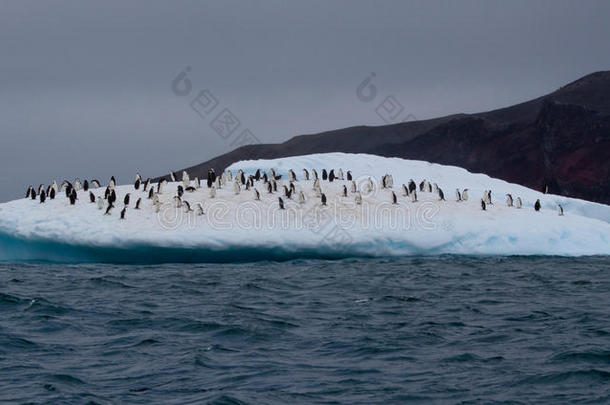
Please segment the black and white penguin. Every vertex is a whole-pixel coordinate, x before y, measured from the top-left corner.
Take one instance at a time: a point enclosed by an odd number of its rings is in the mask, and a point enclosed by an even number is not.
[[[116,193],[114,189],[113,188],[110,192],[110,194],[108,196],[108,200],[109,204],[113,205],[117,198]]]
[[[77,198],[76,192],[73,188],[72,192],[69,197],[70,203],[70,205],[75,205]]]
[[[559,216],[563,216],[564,214],[563,208],[559,203],[557,207],[558,209],[558,214]]]
[[[195,211],[198,216],[204,215],[203,205],[202,207],[201,203],[197,203],[196,209]]]
[[[312,169],[313,178],[314,180],[318,180],[319,178],[317,171],[314,169]]]
[[[50,190],[49,195],[50,199],[54,200],[56,195],[56,191],[55,188],[52,187]]]
[[[255,188],[254,187],[255,200],[259,201],[260,199],[260,192]]]
[[[511,194],[506,194],[507,198],[507,206],[509,207],[513,207],[513,198]]]
[[[325,194],[323,192],[321,195],[321,202],[323,206],[326,206],[327,200],[327,198]]]
[[[351,171],[348,170],[347,173],[347,179],[348,181],[352,181],[353,180]]]
[[[121,212],[120,215],[120,219],[123,220],[125,219],[125,216],[127,207],[124,207]]]
[[[164,188],[167,183],[167,180],[165,179],[160,179],[157,185],[157,194],[163,194],[163,192]]]
[[[89,192],[90,203],[95,203],[96,199],[94,194],[90,191]]]
[[[329,182],[333,182],[335,180],[335,176],[334,169],[331,169],[329,173],[328,178]]]
[[[201,183],[199,177],[195,177],[194,181],[196,189],[201,188]]]
[[[485,211],[486,209],[486,204],[484,200],[485,199],[481,199],[481,209]]]
[[[234,181],[233,183],[234,187],[234,191],[235,195],[239,194],[241,190],[241,189],[240,185],[238,181]]]
[[[260,169],[256,169],[258,170],[256,171],[254,177],[256,181],[260,181],[261,177],[261,173]]]
[[[183,201],[183,205],[185,209],[185,212],[188,213],[194,211],[191,208],[190,203],[187,201]]]
[[[456,196],[456,201],[458,202],[462,201],[462,196],[459,190],[459,189],[456,188],[456,192],[455,190]]]
[[[138,200],[136,202],[135,209],[138,209],[139,211],[141,203],[142,199],[143,198],[138,198]]]
[[[41,189],[40,196],[40,202],[41,204],[45,202],[46,200],[46,193],[44,189],[42,191]]]
[[[141,183],[142,183],[142,179],[143,180],[141,175],[137,172],[135,177],[135,181],[139,180],[140,182]]]
[[[116,180],[114,176],[111,176],[111,179],[109,184],[111,189],[113,189],[116,185]]]
[[[351,182],[350,191],[350,192],[354,193],[357,192],[357,187],[356,182],[352,180]]]
[[[277,186],[278,184],[276,180],[274,178],[272,182],[273,190],[275,192],[277,192]]]
[[[135,190],[139,190],[141,184],[141,180],[140,179],[136,179],[134,184],[134,188]]]
[[[130,201],[130,193],[127,193],[124,198],[124,205],[127,206],[129,205]]]
[[[99,181],[95,179],[91,181],[90,186],[93,188],[100,188],[101,186]]]
[[[264,183],[268,183],[269,181],[268,177],[266,172],[264,172],[262,176],[262,178],[264,182]]]
[[[424,180],[421,182],[420,182],[419,186],[420,192],[423,192],[425,188],[426,184],[426,181]]]
[[[344,180],[344,176],[343,171],[341,168],[339,168],[337,176],[337,179],[342,181]]]
[[[343,185],[343,197],[347,197],[348,193],[346,185]]]
[[[548,194],[548,190],[549,191],[548,185],[545,184],[542,189],[543,194]]]
[[[328,174],[326,170],[327,169],[323,169],[322,174],[322,180],[326,181],[328,178]]]
[[[31,198],[32,190],[33,192],[33,187],[31,186],[29,187],[28,188],[26,193],[26,197],[24,198],[28,199]]]
[[[428,192],[432,192],[433,190],[432,184],[431,183],[427,183],[428,191]]]
[[[299,195],[299,204],[304,204],[305,202],[305,196],[302,190],[301,192],[300,190]]]
[[[467,188],[462,191],[462,200],[464,201],[468,201],[468,191],[469,189]]]
[[[154,194],[154,188],[151,187],[148,194],[148,199],[152,199]]]
[[[517,197],[516,204],[515,202],[515,206],[517,209],[521,209],[522,207],[522,201],[520,197]]]
[[[392,192],[392,202],[393,204],[397,204],[397,197],[395,193],[396,192]]]
[[[309,173],[307,169],[303,169],[303,176],[306,181],[307,181],[311,178],[309,178]]]
[[[170,181],[172,182],[176,182],[176,176],[174,172],[172,171],[170,171],[169,178],[170,176]]]
[[[278,197],[279,205],[280,210],[284,210],[284,202],[282,198],[280,197]]]
[[[178,185],[177,188],[177,193],[178,197],[182,197],[184,193],[184,189],[182,185]]]
[[[182,199],[178,196],[174,196],[173,198],[175,202],[176,206],[176,208],[181,208],[182,206]]]
[[[192,186],[190,186],[186,188],[185,191],[191,193],[195,192],[196,190],[196,188]]]
[[[411,199],[412,203],[417,202],[417,192],[418,191],[414,190],[410,193]]]
[[[85,179],[83,185],[83,190],[85,191],[89,191],[89,183],[87,179]]]
[[[441,188],[438,188],[438,190],[439,200],[444,201],[445,201],[444,194]]]
[[[273,192],[273,187],[271,183],[272,182],[268,182],[267,185],[267,189],[269,194],[272,194]]]
[[[292,182],[296,181],[296,176],[295,172],[291,169],[289,169],[289,181]]]
[[[113,204],[109,204],[107,207],[107,208],[104,215],[111,215],[111,212],[114,207],[114,205]]]
[[[539,212],[541,208],[541,204],[539,199],[537,199],[534,205],[534,207],[535,211]]]

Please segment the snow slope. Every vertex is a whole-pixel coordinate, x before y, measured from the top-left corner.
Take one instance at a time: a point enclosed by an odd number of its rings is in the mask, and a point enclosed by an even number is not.
[[[232,182],[224,185],[212,199],[206,186],[183,196],[194,208],[197,201],[204,206],[205,215],[200,216],[176,207],[173,200],[178,183],[170,183],[159,197],[164,204],[157,214],[145,192],[135,190],[132,184],[117,187],[117,208],[108,217],[89,201],[88,194],[81,190],[76,206],[70,206],[63,193],[43,204],[28,198],[0,204],[0,260],[43,260],[67,262],[161,262],[278,260],[302,257],[336,258],[355,256],[434,255],[443,254],[494,255],[610,255],[610,206],[553,195],[545,195],[530,189],[459,168],[415,161],[361,154],[330,153],[277,159],[238,162],[227,168],[235,175],[240,168],[248,175],[259,169],[273,169],[282,176],[277,193],[268,194],[263,182],[254,185],[261,193],[261,201],[254,201],[254,191],[243,189],[236,195]],[[322,191],[327,195],[328,205],[322,207],[312,188],[313,181],[303,181],[302,168],[316,169],[321,176],[322,168],[350,170],[363,196],[363,205],[356,205],[348,181],[321,182]],[[444,192],[446,201],[439,201],[437,194],[418,191],[418,203],[404,196],[401,185],[413,178],[418,185],[424,179],[437,184]],[[277,203],[291,167],[297,174],[297,192],[301,190],[307,195],[305,204],[284,198],[286,209],[280,210]],[[523,209],[505,206],[506,192],[523,199]],[[124,221],[119,220],[123,197],[129,191],[132,200]],[[482,211],[480,201],[485,189],[492,190],[493,205]],[[379,188],[380,177],[387,173],[393,176],[394,184],[391,190]],[[456,202],[455,188],[469,188],[469,201]],[[376,185],[371,192],[364,192],[369,176]],[[138,196],[143,198],[142,210],[132,209]],[[539,197],[543,209],[536,213],[532,206]],[[557,203],[563,205],[565,216],[557,216]],[[398,204],[392,204],[392,190],[398,195]],[[347,186],[349,197],[342,197],[343,184]],[[92,191],[103,196],[104,187]]]

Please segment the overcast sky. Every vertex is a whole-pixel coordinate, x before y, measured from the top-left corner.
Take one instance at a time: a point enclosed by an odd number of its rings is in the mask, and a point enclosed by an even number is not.
[[[399,116],[390,120],[420,119],[456,113],[489,110],[540,96],[593,71],[610,68],[610,2],[606,1],[313,1],[108,1],[16,1],[0,1],[0,202],[23,196],[28,185],[76,178],[98,178],[104,182],[113,174],[122,182],[131,182],[136,171],[151,177],[201,162],[230,150],[245,139],[239,136],[245,129],[262,142],[281,142],[293,136],[356,125],[383,125],[385,118],[376,113],[376,107],[391,96]],[[228,110],[240,124],[232,133],[214,130],[214,118],[224,119]],[[174,79],[188,67],[187,81]],[[371,73],[375,74],[369,85],[358,87]]]

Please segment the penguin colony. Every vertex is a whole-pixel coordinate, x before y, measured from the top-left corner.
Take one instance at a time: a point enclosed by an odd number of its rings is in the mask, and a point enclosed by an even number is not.
[[[27,188],[25,199],[39,200],[40,204],[59,198],[65,198],[68,205],[85,204],[94,204],[103,215],[111,216],[117,210],[121,221],[129,218],[128,210],[139,210],[146,205],[151,206],[157,214],[164,205],[159,196],[166,193],[175,193],[171,202],[176,208],[195,215],[205,215],[202,201],[188,201],[202,198],[214,199],[218,189],[230,187],[235,195],[242,193],[250,193],[253,201],[261,201],[261,193],[277,196],[277,209],[284,210],[288,201],[297,206],[303,205],[307,199],[314,199],[319,201],[320,206],[327,206],[330,197],[324,183],[340,182],[342,186],[335,197],[343,199],[351,199],[357,206],[363,203],[363,196],[372,192],[375,186],[371,177],[358,185],[349,170],[344,173],[342,169],[323,169],[320,176],[315,169],[302,169],[302,177],[298,178],[295,171],[290,168],[286,181],[272,169],[268,171],[258,169],[254,175],[247,175],[241,169],[234,175],[229,169],[218,176],[213,169],[209,169],[206,181],[202,182],[198,177],[192,179],[187,172],[183,170],[181,181],[175,172],[170,172],[171,184],[164,178],[153,184],[150,178],[144,181],[140,174],[136,174],[132,191],[118,197],[116,191],[117,181],[112,175],[105,189],[97,179],[81,181],[78,177],[73,183],[65,179],[60,186],[56,181],[47,186],[41,184],[37,189],[32,186]],[[446,201],[445,193],[438,185],[425,179],[418,183],[413,179],[395,190],[392,174],[382,176],[379,183],[383,191],[387,192],[387,201],[392,204],[411,203],[418,203],[418,193],[432,194],[439,201]],[[492,190],[485,190],[480,201],[481,210],[486,211],[493,205]],[[518,209],[523,208],[523,202],[519,196],[515,198],[510,194],[506,194],[506,206]],[[455,188],[455,200],[458,204],[469,200],[469,189]],[[543,208],[538,199],[533,206],[536,213]],[[564,216],[563,206],[557,205],[558,215]]]

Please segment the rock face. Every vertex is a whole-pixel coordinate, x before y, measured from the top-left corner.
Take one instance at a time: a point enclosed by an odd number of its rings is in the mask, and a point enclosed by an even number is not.
[[[435,119],[375,127],[359,126],[311,135],[297,136],[281,144],[265,144],[245,146],[201,164],[187,169],[194,176],[205,176],[210,166],[219,172],[236,161],[250,159],[267,159],[313,153],[336,152],[369,153],[383,156],[422,160],[463,167],[470,171],[482,173],[539,190],[548,187],[550,193],[610,204],[610,70],[588,75],[548,95],[507,108],[476,114],[459,114]]]

